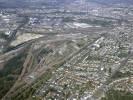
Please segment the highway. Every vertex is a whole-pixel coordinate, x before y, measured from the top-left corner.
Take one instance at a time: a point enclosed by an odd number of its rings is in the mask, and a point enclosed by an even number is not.
[[[45,37],[42,37],[38,39],[32,40],[32,43],[35,45],[38,45],[38,43],[40,44],[39,42],[43,41],[41,45],[44,45],[50,43],[59,41],[59,42],[68,40],[79,39],[86,37],[86,35],[82,35],[78,34],[80,35],[72,35],[74,36],[70,35],[67,35],[63,36],[65,35],[58,36],[50,37],[46,39]],[[8,92],[4,97],[4,98],[10,96],[8,95],[13,95],[12,91],[13,91],[18,87],[20,86],[17,84],[26,83],[26,85],[30,86],[31,84],[35,84],[37,83],[33,83],[36,81],[28,80],[27,79],[27,75],[28,77],[31,73],[32,75],[32,72],[28,73],[26,72],[29,66],[25,66],[27,67],[24,67],[21,74],[18,79],[14,85]],[[35,70],[35,72],[37,72],[36,76],[34,77],[38,78],[42,76],[47,70],[48,69],[53,70],[53,66],[56,65],[57,65],[63,62],[67,61],[71,58],[76,55],[80,52],[85,48],[89,46],[87,45],[91,45],[89,44],[86,45],[78,51],[72,54],[71,54],[67,57],[63,59],[59,62],[56,62],[52,64],[53,65],[46,67],[48,66],[44,66],[41,68],[37,68],[39,69]],[[20,45],[20,47],[25,45],[26,43],[27,45],[27,42],[22,45]],[[28,56],[31,57],[26,59],[30,59],[31,58],[32,60],[32,57]],[[33,49],[29,52],[31,52],[35,49]],[[30,62],[24,61],[28,63]],[[94,42],[93,40],[92,44]],[[31,44],[31,41],[29,41],[30,42]],[[30,63],[32,63],[31,61]],[[34,69],[33,72],[34,73]],[[43,49],[43,46],[42,47]]]

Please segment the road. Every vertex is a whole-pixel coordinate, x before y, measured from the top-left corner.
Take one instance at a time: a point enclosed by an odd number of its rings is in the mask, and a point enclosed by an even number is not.
[[[101,98],[102,97],[103,97],[105,92],[108,90],[107,87],[108,86],[110,82],[112,77],[115,75],[116,75],[116,74],[119,70],[120,69],[125,66],[128,60],[132,55],[133,57],[133,53],[132,53],[128,55],[129,56],[124,59],[125,60],[120,61],[120,65],[117,67],[116,68],[114,71],[115,72],[112,72],[111,76],[108,78],[107,78],[106,82],[105,82],[99,87],[94,90],[92,94],[94,94],[90,97],[86,99],[88,100],[100,100]]]

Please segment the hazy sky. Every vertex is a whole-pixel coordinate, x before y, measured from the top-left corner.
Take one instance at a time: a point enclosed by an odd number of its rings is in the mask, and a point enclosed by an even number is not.
[[[0,0],[0,8],[5,7],[10,7],[8,8],[13,7],[27,7],[31,5],[33,5],[37,6],[41,4],[41,5],[45,4],[44,5],[48,3],[49,5],[53,3],[50,3],[50,1],[55,1],[53,0]],[[120,4],[118,3],[122,4],[120,3],[129,4],[133,4],[133,0],[87,0],[85,1],[90,1],[95,2],[109,4]],[[56,3],[59,4],[71,2],[75,0],[54,0],[59,2]]]

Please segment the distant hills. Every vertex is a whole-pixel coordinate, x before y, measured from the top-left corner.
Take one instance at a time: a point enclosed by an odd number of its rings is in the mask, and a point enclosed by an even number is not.
[[[20,8],[21,7],[22,8],[27,7],[34,6],[38,7],[37,6],[39,7],[41,5],[48,5],[55,6],[53,5],[57,6],[63,4],[67,4],[72,2],[76,0],[0,0],[0,8],[18,8],[16,7]],[[95,2],[101,4],[108,4],[106,5],[115,4],[125,4],[126,5],[133,4],[133,0],[87,0],[85,1]]]
[[[109,4],[122,4],[120,3],[125,4],[133,4],[133,0],[85,0],[88,1],[100,3]]]
[[[22,8],[27,7],[34,6],[38,7],[42,5],[46,5],[57,6],[63,4],[67,4],[74,1],[75,0],[0,0],[0,8]]]

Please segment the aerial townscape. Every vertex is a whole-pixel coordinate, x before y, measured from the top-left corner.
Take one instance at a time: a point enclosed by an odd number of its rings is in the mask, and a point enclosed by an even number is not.
[[[0,100],[133,100],[133,0],[0,0]]]

